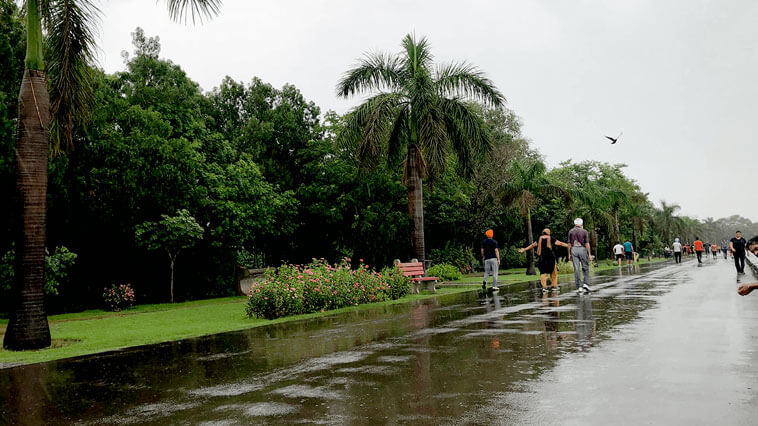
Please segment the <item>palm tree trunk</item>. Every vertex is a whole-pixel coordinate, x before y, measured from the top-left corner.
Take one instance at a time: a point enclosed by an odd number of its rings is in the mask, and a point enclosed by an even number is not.
[[[174,274],[175,260],[175,256],[170,256],[170,302],[174,304]]]
[[[46,200],[49,140],[50,102],[43,62],[41,21],[37,1],[27,1],[27,46],[24,74],[19,92],[16,143],[17,166],[16,175],[16,187],[20,197],[22,226],[17,237],[15,274],[14,303],[3,344],[4,348],[11,350],[27,350],[44,348],[51,345],[51,337],[44,304],[44,283],[46,228]]]
[[[637,234],[637,230],[635,226],[633,224],[633,245],[635,249],[639,253],[641,253],[638,245]]]
[[[527,253],[527,266],[526,275],[536,275],[534,263],[534,249],[530,249]],[[527,210],[526,220],[527,228],[527,234],[528,246],[534,243],[530,208]]]
[[[621,241],[620,232],[620,226],[618,216],[618,211],[614,211],[614,223],[615,229],[614,227],[616,241],[620,242]]]
[[[22,228],[17,239],[14,310],[11,315],[4,339],[3,347],[10,350],[23,350],[44,348],[50,346],[51,338],[44,303],[44,280],[46,221],[46,195],[47,183],[50,110],[50,103],[45,72],[26,69],[24,73],[19,95],[18,119],[16,139],[17,163],[17,173],[16,186],[21,198],[21,206]]]
[[[594,264],[597,265],[598,261],[598,245],[596,228],[595,228],[593,224],[592,230],[590,234],[590,240],[591,248],[594,252]]]
[[[421,157],[421,153],[417,145],[411,144],[408,148],[407,164],[406,164],[408,200],[411,242],[414,255],[421,263],[425,258],[425,245],[423,215],[423,184],[420,165],[424,161]]]

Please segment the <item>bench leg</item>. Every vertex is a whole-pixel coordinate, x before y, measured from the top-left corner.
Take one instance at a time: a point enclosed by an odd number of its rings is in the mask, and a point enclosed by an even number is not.
[[[418,294],[420,293],[420,289],[421,283],[417,281],[414,281],[413,284],[413,292],[414,294]]]

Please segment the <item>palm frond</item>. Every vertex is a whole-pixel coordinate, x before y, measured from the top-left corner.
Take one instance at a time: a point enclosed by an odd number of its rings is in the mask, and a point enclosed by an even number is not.
[[[401,61],[397,56],[381,53],[374,53],[363,57],[355,67],[347,71],[340,80],[337,85],[337,92],[338,96],[347,98],[352,95],[381,90],[394,91],[399,87],[403,72]]]
[[[444,171],[447,164],[448,152],[449,147],[448,134],[443,115],[437,108],[430,106],[419,119],[418,133],[419,141],[426,164],[426,174],[433,180],[440,176]]]
[[[415,34],[407,34],[402,41],[402,45],[406,53],[405,64],[407,70],[411,71],[411,74],[415,74],[416,71],[424,70],[428,70],[430,67],[434,58],[431,52],[430,44],[424,36],[419,40],[416,39]]]
[[[220,12],[221,0],[166,0],[169,16],[176,21],[186,22],[189,17],[194,25],[197,20],[201,22],[205,19],[210,19],[215,16]]]
[[[484,154],[492,149],[491,141],[484,129],[484,123],[480,115],[466,104],[457,99],[441,98],[439,104],[447,127],[448,137],[454,150],[459,158],[459,170],[465,177],[472,171],[474,162]]]
[[[58,152],[63,144],[67,148],[72,147],[74,126],[84,121],[88,117],[93,100],[93,81],[92,66],[95,61],[95,31],[98,23],[100,11],[92,1],[86,0],[43,1],[41,12],[47,33],[46,46],[47,72],[50,83],[52,118],[50,133],[54,153]]]
[[[408,121],[409,119],[407,106],[401,106],[394,123],[388,140],[387,149],[387,166],[390,168],[394,167],[401,160],[403,153],[403,149],[407,143],[408,137]]]
[[[490,79],[486,77],[484,73],[476,67],[465,62],[460,62],[439,67],[436,73],[435,82],[437,89],[441,96],[466,98],[477,101],[489,106],[500,107],[505,104],[505,98]]]
[[[365,164],[371,164],[379,155],[383,140],[386,136],[387,130],[397,116],[401,99],[400,95],[393,93],[380,93],[364,102],[349,113],[346,119],[345,126],[338,136],[337,141],[344,147],[357,153],[358,161]]]

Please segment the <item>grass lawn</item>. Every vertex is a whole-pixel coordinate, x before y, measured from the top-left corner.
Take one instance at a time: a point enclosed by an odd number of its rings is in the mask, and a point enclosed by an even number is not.
[[[36,351],[16,352],[0,349],[0,364],[28,364],[115,350],[128,347],[151,344],[255,327],[277,323],[317,317],[330,314],[366,309],[382,305],[396,304],[436,296],[428,292],[417,295],[410,295],[397,300],[344,308],[323,313],[315,313],[282,318],[274,320],[247,319],[245,315],[246,296],[167,304],[140,305],[121,313],[93,310],[70,314],[54,315],[49,317],[53,347]],[[440,288],[436,295],[440,295],[470,291],[469,287]],[[8,320],[4,319],[0,321],[0,340],[3,336]]]

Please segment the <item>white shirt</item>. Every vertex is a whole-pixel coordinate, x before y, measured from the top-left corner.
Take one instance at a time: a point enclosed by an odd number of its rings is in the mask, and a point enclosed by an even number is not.
[[[615,254],[617,255],[624,254],[624,246],[620,244],[618,244],[613,247],[613,249]]]
[[[673,247],[673,251],[676,252],[681,252],[682,244],[678,242],[674,242],[672,245]]]

